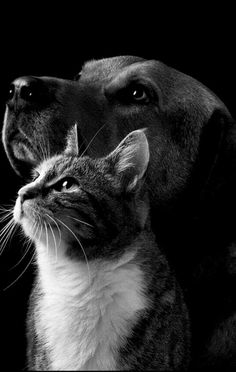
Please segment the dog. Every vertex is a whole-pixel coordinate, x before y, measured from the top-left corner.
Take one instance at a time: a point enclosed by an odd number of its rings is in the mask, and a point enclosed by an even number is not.
[[[132,130],[146,127],[150,146],[150,165],[147,177],[147,182],[150,190],[152,222],[158,244],[167,255],[171,266],[175,272],[184,292],[190,315],[192,326],[192,369],[199,369],[206,367],[231,367],[236,365],[236,253],[234,220],[236,185],[236,143],[235,122],[225,104],[209,89],[195,79],[158,61],[131,56],[120,56],[86,62],[74,80],[66,80],[53,77],[26,76],[15,79],[10,85],[4,120],[2,140],[8,158],[15,171],[21,176],[26,177],[32,168],[43,158],[63,151],[68,130],[77,122],[80,155],[85,154],[94,157],[106,156]]]

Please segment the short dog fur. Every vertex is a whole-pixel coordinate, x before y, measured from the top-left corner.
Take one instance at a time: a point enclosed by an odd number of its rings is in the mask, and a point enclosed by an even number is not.
[[[3,142],[9,161],[17,173],[24,176],[33,165],[37,164],[42,157],[60,152],[65,145],[65,140],[68,129],[76,122],[78,126],[78,136],[80,144],[80,152],[93,157],[105,156],[131,131],[140,128],[148,128],[147,133],[150,145],[150,168],[147,176],[151,197],[152,221],[158,244],[163,248],[183,288],[190,314],[192,326],[192,368],[200,368],[204,366],[219,367],[231,367],[236,365],[236,266],[235,225],[234,220],[236,185],[236,148],[235,123],[223,102],[212,92],[198,81],[156,60],[148,60],[131,56],[121,56],[87,62],[74,80],[66,80],[50,77],[36,77],[30,76],[18,78],[11,84],[4,121]]]

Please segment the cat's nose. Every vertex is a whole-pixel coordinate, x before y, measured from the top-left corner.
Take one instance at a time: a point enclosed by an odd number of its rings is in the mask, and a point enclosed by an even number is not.
[[[26,186],[24,187],[23,187],[19,190],[18,195],[20,199],[20,200],[22,204],[25,200],[34,199],[37,194],[36,190],[34,189],[36,188],[31,188]]]
[[[7,104],[10,109],[21,109],[29,105],[41,103],[40,102],[46,94],[46,88],[41,79],[37,77],[29,76],[23,76],[25,77],[20,77],[14,80],[10,85],[8,91]]]

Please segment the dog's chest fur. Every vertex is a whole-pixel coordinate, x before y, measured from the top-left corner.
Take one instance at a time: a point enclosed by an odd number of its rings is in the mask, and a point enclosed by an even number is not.
[[[47,351],[50,362],[50,369],[57,370],[113,370],[119,368],[117,364],[118,350],[129,334],[132,326],[137,318],[138,312],[146,307],[146,302],[142,292],[142,275],[140,269],[132,262],[133,254],[123,256],[119,261],[113,262],[96,261],[89,264],[89,273],[86,263],[74,263],[68,259],[59,258],[58,263],[48,259],[48,255],[41,250],[38,258],[42,294],[37,305],[38,311],[38,318],[36,326],[37,335]]]

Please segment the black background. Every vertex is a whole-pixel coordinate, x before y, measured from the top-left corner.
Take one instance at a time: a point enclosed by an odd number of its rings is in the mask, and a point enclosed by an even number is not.
[[[154,20],[149,20],[145,13],[138,19],[132,14],[125,19],[129,27],[124,30],[124,13],[113,23],[113,16],[118,5],[114,3],[113,13],[100,22],[97,15],[96,22],[92,21],[90,15],[91,9],[82,15],[79,9],[72,20],[73,8],[59,18],[53,12],[47,17],[48,12],[46,8],[39,13],[36,4],[30,15],[22,11],[16,11],[12,19],[12,9],[1,13],[2,21],[5,20],[0,37],[1,47],[0,84],[0,115],[2,123],[9,83],[16,77],[24,75],[44,75],[71,78],[78,73],[83,62],[92,58],[100,58],[125,54],[136,55],[146,58],[158,59],[167,64],[198,79],[216,93],[224,102],[234,117],[236,117],[236,96],[235,92],[236,78],[235,34],[229,18],[229,13],[221,13],[221,8],[216,20],[214,11],[203,18],[204,11],[193,23],[194,8],[188,15],[180,18],[172,12],[175,23],[169,18],[170,9],[164,15],[160,12],[155,14]],[[12,269],[22,255],[22,245],[19,234],[12,239],[0,257],[0,369],[15,370],[24,368],[25,358],[25,317],[27,302],[32,280],[32,267],[29,267],[19,280],[8,289],[4,291],[5,287],[11,284],[24,270],[32,255],[32,250],[17,267]],[[15,175],[8,162],[2,146],[0,146],[0,205],[13,204],[17,190],[24,181]],[[164,16],[164,21],[160,27],[160,22]],[[1,229],[5,224],[0,223]],[[36,14],[40,15],[36,21]]]

